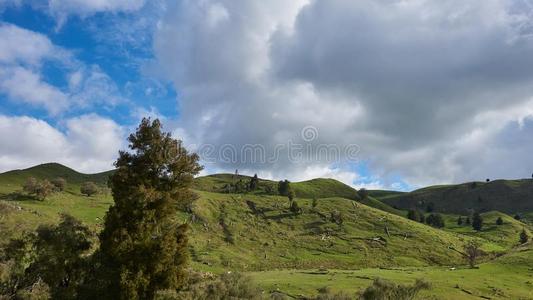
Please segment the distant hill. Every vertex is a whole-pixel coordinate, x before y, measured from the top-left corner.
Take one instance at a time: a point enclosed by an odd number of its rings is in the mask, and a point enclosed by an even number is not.
[[[529,179],[523,179],[521,180],[497,180],[489,182],[475,182],[453,185],[443,185],[427,187],[408,193],[383,193],[380,195],[374,195],[380,200],[396,208],[405,209],[417,208],[423,210],[432,210],[440,212],[463,214],[473,211],[490,211],[494,210],[512,214],[516,213],[533,211],[533,180]]]
[[[70,168],[58,163],[46,163],[25,169],[8,171],[9,172],[0,173],[0,183],[5,184],[15,184],[19,185],[23,184],[28,177],[34,177],[38,179],[52,179],[58,177],[66,179],[69,184],[80,184],[86,181],[91,181],[101,185],[105,185],[109,176],[113,173],[113,170],[94,174],[86,174],[78,172]]]

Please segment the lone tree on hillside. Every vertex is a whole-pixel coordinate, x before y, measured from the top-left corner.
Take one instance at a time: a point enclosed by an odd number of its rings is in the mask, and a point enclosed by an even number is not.
[[[249,185],[249,190],[252,191],[256,190],[258,186],[258,177],[256,173],[250,180]]]
[[[89,197],[98,193],[99,191],[98,186],[93,182],[85,182],[81,185],[80,190],[81,194],[85,195]]]
[[[500,217],[498,217],[496,221],[496,225],[503,225],[503,219]]]
[[[284,181],[279,181],[278,186],[278,191],[279,195],[284,196],[288,196],[289,191],[290,187],[290,182],[287,180],[282,180]]]
[[[481,231],[483,226],[483,219],[479,213],[480,212],[475,212],[472,219],[472,225],[473,229],[477,231]]]
[[[54,178],[51,182],[55,188],[57,190],[55,191],[61,192],[65,190],[67,182],[64,178],[60,177]]]
[[[480,246],[478,242],[474,241],[471,241],[465,245],[463,254],[468,263],[470,267],[470,268],[474,268],[476,264],[477,258],[482,255],[483,252],[480,250]]]
[[[182,142],[171,137],[170,133],[162,132],[161,121],[143,118],[136,132],[128,137],[130,151],[121,151],[115,165],[117,169],[110,179],[110,185],[115,203],[107,213],[103,230],[100,235],[100,250],[99,255],[103,269],[98,274],[97,283],[105,294],[98,297],[108,299],[153,299],[157,290],[177,290],[184,284],[188,253],[186,232],[189,226],[185,224],[180,225],[176,219],[179,203],[189,200],[193,195],[190,189],[194,177],[203,169],[198,163],[199,158],[197,154],[191,154],[182,146]]]
[[[369,194],[367,189],[365,188],[361,188],[357,193],[361,200],[366,200],[368,198]]]
[[[23,191],[24,191],[30,195],[34,196],[36,198],[41,201],[43,201],[53,192],[54,188],[54,187],[49,181],[45,179],[46,180],[39,181],[33,177],[29,177],[23,186]]]
[[[523,229],[520,234],[519,236],[519,240],[521,244],[522,244],[526,243],[529,239],[529,237],[526,231],[524,230],[526,229]]]

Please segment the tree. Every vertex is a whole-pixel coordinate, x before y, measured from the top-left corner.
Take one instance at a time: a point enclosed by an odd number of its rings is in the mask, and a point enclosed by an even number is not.
[[[521,220],[521,216],[519,214],[515,214],[514,219],[520,221]]]
[[[483,254],[482,253],[481,249],[480,251],[480,246],[478,242],[474,241],[470,241],[465,245],[463,254],[467,261],[468,261],[470,268],[474,268],[478,257]]]
[[[473,229],[477,231],[481,231],[483,226],[483,219],[479,213],[480,212],[475,212],[472,219],[472,225]]]
[[[51,182],[55,188],[56,191],[61,192],[65,190],[67,182],[64,178],[60,177],[54,178]]]
[[[279,195],[284,196],[288,196],[290,186],[290,182],[287,180],[282,180],[284,181],[279,181],[278,186],[278,191]]]
[[[55,187],[47,180],[38,181],[38,180],[32,177],[29,177],[23,186],[23,190],[27,193],[31,195],[32,195],[39,200],[44,201],[48,195],[49,196],[53,191]]]
[[[432,202],[431,202],[427,204],[426,208],[426,212],[430,213],[434,211],[435,207],[434,203]]]
[[[314,196],[313,196],[311,204],[312,208],[315,209],[317,207],[318,203],[318,201],[316,197]]]
[[[439,228],[443,228],[445,225],[442,215],[438,214],[430,214],[426,219],[426,223],[429,225],[433,227]]]
[[[503,219],[500,217],[498,217],[496,221],[496,225],[503,225]]]
[[[486,180],[487,183],[491,181],[490,180],[488,177]]]
[[[81,185],[80,190],[81,194],[85,195],[89,197],[98,193],[99,190],[97,185],[93,182],[85,182]]]
[[[471,225],[471,221],[470,217],[467,217],[465,223],[467,225]]]
[[[301,213],[301,209],[298,204],[297,201],[293,200],[295,201],[291,201],[290,210],[292,212],[295,214],[297,214]]]
[[[258,177],[256,173],[250,180],[249,185],[249,190],[252,191],[256,189],[257,189],[258,183]]]
[[[529,239],[529,237],[526,231],[524,230],[526,229],[523,229],[520,234],[519,237],[520,244],[522,244],[527,243],[527,242]]]
[[[457,221],[457,225],[461,226],[463,224],[463,220],[461,216],[459,217],[458,217]]]
[[[368,191],[364,188],[361,188],[357,193],[361,200],[365,200],[367,199],[369,195]]]
[[[421,215],[419,211],[412,209],[408,211],[408,216],[407,214],[408,219],[413,220],[419,222],[420,220],[420,215]]]
[[[295,193],[293,189],[292,191],[292,187],[291,189],[289,185],[289,189],[288,194],[287,196],[290,202],[292,202],[293,201],[295,197]]]
[[[73,217],[68,215],[61,215],[61,222],[57,225],[40,225],[36,232],[11,241],[7,247],[7,258],[13,260],[17,266],[13,268],[16,272],[12,276],[11,280],[18,283],[18,289],[24,289],[32,286],[41,281],[49,288],[53,299],[75,299],[78,287],[84,279],[84,260],[91,247],[91,233],[89,229]]]
[[[183,285],[185,278],[185,268],[188,260],[187,235],[188,225],[177,223],[176,216],[180,202],[187,201],[193,196],[190,189],[194,177],[203,169],[198,163],[199,158],[197,154],[191,154],[182,146],[182,142],[171,137],[170,133],[162,132],[162,127],[159,120],[152,120],[144,118],[135,132],[128,137],[130,151],[121,151],[115,165],[116,169],[109,182],[113,194],[114,202],[106,214],[104,227],[100,235],[100,247],[98,255],[101,266],[94,283],[103,294],[94,296],[101,299],[153,299],[155,291],[168,289],[177,290]]]

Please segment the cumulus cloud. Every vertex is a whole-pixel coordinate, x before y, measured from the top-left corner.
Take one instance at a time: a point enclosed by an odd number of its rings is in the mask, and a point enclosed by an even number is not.
[[[318,129],[319,137],[312,143],[333,143],[341,147],[351,144],[360,145],[359,159],[368,164],[373,175],[381,177],[385,186],[397,186],[398,175],[412,186],[441,182],[452,182],[498,176],[523,177],[523,168],[516,169],[514,163],[495,164],[493,160],[501,157],[501,153],[514,153],[502,135],[525,137],[529,131],[513,124],[524,123],[532,114],[533,78],[533,35],[532,8],[527,1],[497,0],[480,1],[458,0],[434,1],[417,0],[413,1],[238,1],[212,0],[208,1],[183,1],[170,5],[155,34],[154,46],[157,63],[153,68],[172,81],[179,92],[180,120],[178,125],[196,144],[231,145],[260,144],[270,148],[288,140],[301,141],[300,130],[309,124]],[[218,164],[214,167],[262,170],[275,176],[297,172],[301,177],[328,176],[335,168],[330,165],[323,170],[324,161],[294,163],[285,158],[274,163],[263,165],[246,162],[229,166]],[[510,158],[515,162],[528,160],[521,152]],[[357,174],[350,179],[359,182]]]
[[[116,159],[119,150],[124,148],[124,129],[111,120],[92,114],[66,119],[63,132],[57,129],[45,121],[25,116],[17,117],[0,115],[0,133],[6,142],[0,144],[0,171],[5,171],[13,169],[24,168],[45,162],[59,162],[83,172],[95,172],[108,170],[112,168],[112,163]]]
[[[114,81],[97,66],[88,66],[75,58],[73,54],[66,49],[54,45],[47,36],[7,23],[0,23],[0,71],[0,93],[5,95],[13,102],[28,104],[34,107],[43,107],[51,116],[56,116],[73,108],[78,109],[85,109],[95,105],[107,107],[113,107],[128,100],[122,98]],[[69,84],[65,86],[56,86],[47,82],[42,67],[47,63],[66,70],[65,79]]]

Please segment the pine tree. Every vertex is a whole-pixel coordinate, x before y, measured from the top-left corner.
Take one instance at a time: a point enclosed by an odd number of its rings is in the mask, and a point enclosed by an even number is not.
[[[483,219],[479,213],[477,212],[475,213],[474,214],[472,220],[472,225],[473,229],[477,231],[481,231],[482,229],[483,223]]]
[[[185,275],[184,270],[187,260],[187,242],[186,235],[187,225],[178,225],[175,217],[179,203],[185,201],[192,197],[192,193],[189,189],[192,183],[193,178],[202,168],[198,163],[198,156],[187,152],[181,141],[173,139],[170,134],[162,132],[159,120],[152,120],[144,118],[134,134],[129,135],[130,151],[121,151],[115,165],[117,169],[110,179],[110,185],[115,203],[107,212],[104,228],[100,235],[100,249],[98,254],[102,268],[97,276],[101,276],[98,288],[106,293],[99,298],[130,299],[152,299],[156,291],[164,289],[176,289],[183,285]]]
[[[287,180],[283,180],[285,181],[279,181],[278,186],[278,191],[279,195],[284,196],[288,196],[289,191],[290,187],[290,182]]]
[[[503,225],[503,219],[501,217],[498,217],[497,221],[496,219],[496,225]]]

